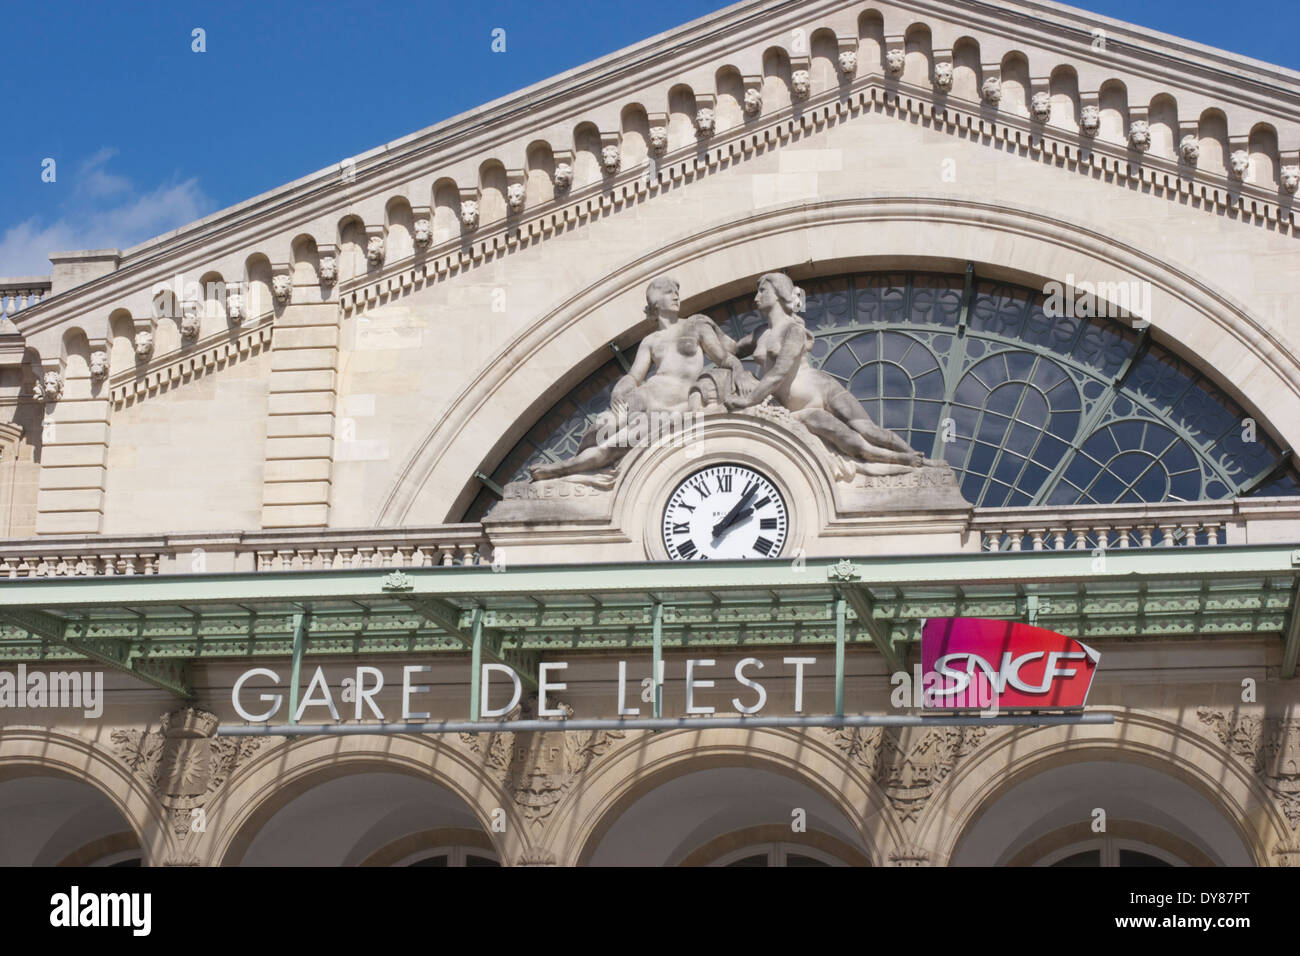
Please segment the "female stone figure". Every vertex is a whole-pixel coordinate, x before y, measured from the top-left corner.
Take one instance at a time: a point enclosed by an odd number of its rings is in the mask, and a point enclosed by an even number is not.
[[[583,437],[577,455],[565,461],[530,466],[531,478],[538,480],[596,471],[617,461],[634,445],[644,441],[657,429],[658,421],[680,421],[682,413],[697,410],[698,396],[692,403],[691,390],[703,372],[705,356],[730,370],[738,380],[745,375],[742,364],[734,353],[735,345],[707,316],[700,314],[679,318],[680,296],[678,281],[666,276],[654,279],[647,288],[647,315],[658,320],[659,329],[641,340],[632,368],[614,386],[609,410],[599,415]]]
[[[737,356],[753,355],[763,374],[755,385],[726,396],[725,405],[732,410],[758,405],[771,395],[811,431],[846,456],[864,461],[915,467],[928,463],[924,455],[913,449],[896,434],[875,424],[856,397],[829,374],[811,367],[807,355],[815,340],[800,317],[805,307],[805,295],[784,273],[769,273],[759,278],[755,304],[768,323],[736,343]]]

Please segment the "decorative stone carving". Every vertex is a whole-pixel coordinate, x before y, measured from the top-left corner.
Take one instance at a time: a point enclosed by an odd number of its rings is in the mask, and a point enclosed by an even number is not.
[[[116,730],[109,735],[115,753],[141,781],[151,788],[161,804],[169,812],[173,829],[178,836],[188,834],[194,816],[193,811],[206,805],[240,762],[251,756],[263,742],[260,738],[215,737],[219,719],[212,713],[188,707],[173,711],[161,718],[158,731]]]
[[[903,821],[914,821],[960,761],[978,747],[988,732],[985,727],[948,727],[928,729],[910,737],[901,729],[865,728],[826,728],[835,746],[850,759],[861,765],[883,790],[892,807]]]
[[[523,867],[553,867],[558,864],[554,853],[545,850],[529,849],[520,854],[515,865]]]
[[[553,178],[554,186],[557,192],[567,191],[572,185],[574,172],[571,164],[566,162],[561,162],[556,165]]]
[[[640,343],[632,372],[623,376],[614,386],[609,410],[597,416],[579,444],[578,453],[569,460],[532,466],[530,472],[533,480],[545,480],[583,474],[605,478],[612,488],[612,474],[600,474],[615,464],[638,442],[631,432],[650,416],[684,414],[699,406],[699,399],[691,396],[703,375],[706,356],[737,377],[747,375],[739,358],[726,347],[727,339],[712,320],[701,314],[680,318],[680,286],[674,278],[664,276],[651,281],[646,290],[646,315],[658,322],[658,328]]]
[[[200,861],[196,855],[178,854],[171,854],[164,858],[162,865],[164,867],[197,867],[201,866]]]
[[[905,52],[900,49],[889,50],[886,54],[886,66],[890,74],[897,77],[903,73],[905,65]]]
[[[1000,78],[994,76],[986,78],[981,85],[981,97],[985,103],[995,106],[999,104],[1002,96]]]
[[[1281,184],[1284,190],[1289,194],[1295,194],[1300,186],[1300,166],[1292,165],[1282,167],[1280,177]]]
[[[1244,150],[1234,150],[1230,156],[1230,169],[1233,179],[1239,181],[1243,181],[1246,173],[1250,166],[1250,157],[1248,152]]]
[[[1148,121],[1142,120],[1135,120],[1130,125],[1128,136],[1130,146],[1139,152],[1146,152],[1151,146],[1151,135]]]
[[[226,300],[226,312],[228,320],[231,324],[237,327],[241,326],[247,315],[242,295],[237,292],[229,293]]]
[[[326,256],[321,259],[319,265],[319,278],[322,283],[328,285],[333,285],[337,280],[338,275],[337,262],[336,258],[332,256]]]
[[[917,844],[908,844],[899,845],[889,853],[889,859],[892,865],[900,867],[921,867],[930,865],[930,855],[928,850]]]
[[[756,88],[746,89],[744,96],[744,110],[746,114],[755,115],[761,113],[763,99],[761,91]]]
[[[1030,104],[1030,111],[1033,118],[1040,123],[1045,123],[1050,119],[1051,111],[1051,106],[1050,95],[1046,92],[1038,92],[1033,94]]]
[[[291,277],[287,275],[277,275],[273,277],[273,294],[278,302],[283,304],[288,303],[292,295],[293,286]]]
[[[196,310],[188,310],[181,316],[180,331],[183,338],[190,339],[196,338],[200,332],[200,318]]]
[[[705,108],[697,110],[695,124],[698,134],[703,137],[711,136],[715,129],[715,115],[712,109]]]
[[[1183,161],[1190,165],[1196,165],[1198,161],[1200,153],[1200,144],[1198,138],[1193,135],[1187,135],[1181,138],[1179,146],[1179,152]]]
[[[109,374],[109,357],[107,352],[102,350],[91,352],[89,370],[92,382],[99,383],[105,380]]]
[[[848,582],[860,579],[861,574],[855,565],[847,559],[841,559],[834,565],[827,569],[827,577],[831,580]]]
[[[508,186],[507,191],[507,203],[512,212],[519,212],[524,208],[526,196],[525,186],[521,183],[513,183]]]
[[[459,734],[461,741],[474,753],[481,754],[488,770],[498,777],[531,828],[541,830],[561,799],[577,782],[594,759],[608,752],[616,740],[624,737],[624,731],[544,731],[525,734],[505,733]],[[533,705],[531,700],[526,707],[517,707],[507,719],[531,716]],[[572,707],[562,704],[566,717],[573,717]]]
[[[64,382],[62,374],[56,371],[50,371],[38,376],[33,391],[33,397],[38,401],[53,402],[57,401],[62,397]]]
[[[1100,126],[1100,116],[1099,107],[1092,105],[1086,105],[1081,109],[1080,118],[1080,132],[1084,135],[1089,137],[1094,136],[1098,133]]]
[[[858,59],[856,51],[849,50],[840,52],[838,56],[838,66],[841,73],[847,76],[852,76],[857,73]]]
[[[413,242],[416,247],[423,249],[428,247],[432,242],[432,225],[430,220],[425,217],[415,221],[413,225]]]
[[[797,100],[807,99],[811,91],[811,76],[808,70],[801,69],[796,70],[792,73],[791,82],[792,96]]]
[[[366,257],[369,263],[374,266],[378,266],[383,263],[385,256],[385,243],[383,238],[379,236],[371,236],[367,243],[366,250]]]
[[[477,200],[466,200],[461,203],[460,217],[463,227],[471,230],[477,228],[479,221],[479,205]]]
[[[658,126],[650,128],[650,146],[653,152],[657,154],[662,154],[667,151],[669,140],[667,128],[662,126]]]
[[[140,331],[135,334],[134,339],[134,348],[137,359],[144,361],[149,359],[152,355],[154,350],[154,337],[152,332],[148,331]]]
[[[1300,824],[1300,720],[1245,715],[1236,716],[1222,710],[1202,706],[1197,711],[1198,720],[1210,728],[1230,753],[1248,767],[1258,780],[1275,798],[1293,830]]]
[[[621,163],[621,149],[616,145],[608,145],[602,148],[601,157],[601,165],[606,174],[614,174],[619,170]]]
[[[934,70],[933,83],[936,89],[947,92],[952,89],[954,76],[953,69],[953,64],[949,62],[940,62],[935,65]]]
[[[384,577],[381,587],[382,590],[387,592],[394,591],[409,591],[413,589],[413,583],[410,577],[401,570],[394,570]]]

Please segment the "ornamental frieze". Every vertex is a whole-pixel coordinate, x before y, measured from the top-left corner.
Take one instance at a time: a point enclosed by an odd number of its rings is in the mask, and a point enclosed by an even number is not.
[[[115,753],[154,794],[169,813],[173,829],[177,835],[186,835],[199,815],[193,811],[203,809],[238,765],[249,758],[264,742],[256,737],[215,737],[219,719],[215,714],[193,708],[182,708],[162,716],[157,732],[131,729],[114,730],[110,737]]]
[[[473,734],[461,733],[459,738],[473,753],[482,755],[486,768],[499,780],[531,827],[540,830],[565,794],[577,783],[584,772],[596,758],[608,752],[616,740],[626,736],[622,730],[602,731],[548,731],[519,734],[511,732]],[[535,702],[529,700],[527,712],[523,705],[516,707],[505,720],[529,719]],[[573,709],[564,703],[565,720],[573,716]]]
[[[860,765],[884,792],[894,810],[903,821],[914,822],[930,799],[962,759],[974,751],[984,739],[988,729],[981,727],[948,727],[928,729],[917,737],[905,739],[899,730],[874,727],[828,729],[832,742],[849,759]],[[921,865],[915,862],[901,865]]]
[[[1251,715],[1235,716],[1221,710],[1204,707],[1197,710],[1198,718],[1211,729],[1231,754],[1248,767],[1259,781],[1275,798],[1293,830],[1300,825],[1300,720],[1264,717]]]

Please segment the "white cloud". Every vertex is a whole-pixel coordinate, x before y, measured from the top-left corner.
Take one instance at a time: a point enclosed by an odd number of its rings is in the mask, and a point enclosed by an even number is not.
[[[71,192],[52,217],[34,216],[7,229],[0,238],[0,276],[48,275],[52,269],[48,258],[50,252],[110,248],[124,249],[187,224],[215,210],[215,202],[203,192],[195,178],[167,181],[143,192],[129,178],[109,171],[106,167],[117,151],[106,147],[81,162],[68,181],[60,169],[58,182],[70,184]]]

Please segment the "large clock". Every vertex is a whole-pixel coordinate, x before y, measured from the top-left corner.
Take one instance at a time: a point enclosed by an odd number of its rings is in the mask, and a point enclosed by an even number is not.
[[[738,464],[717,464],[702,469],[687,477],[676,486],[665,507],[662,528],[663,541],[670,559],[681,560],[771,558],[780,555],[788,533],[788,514],[784,499],[770,480],[754,469]]]

